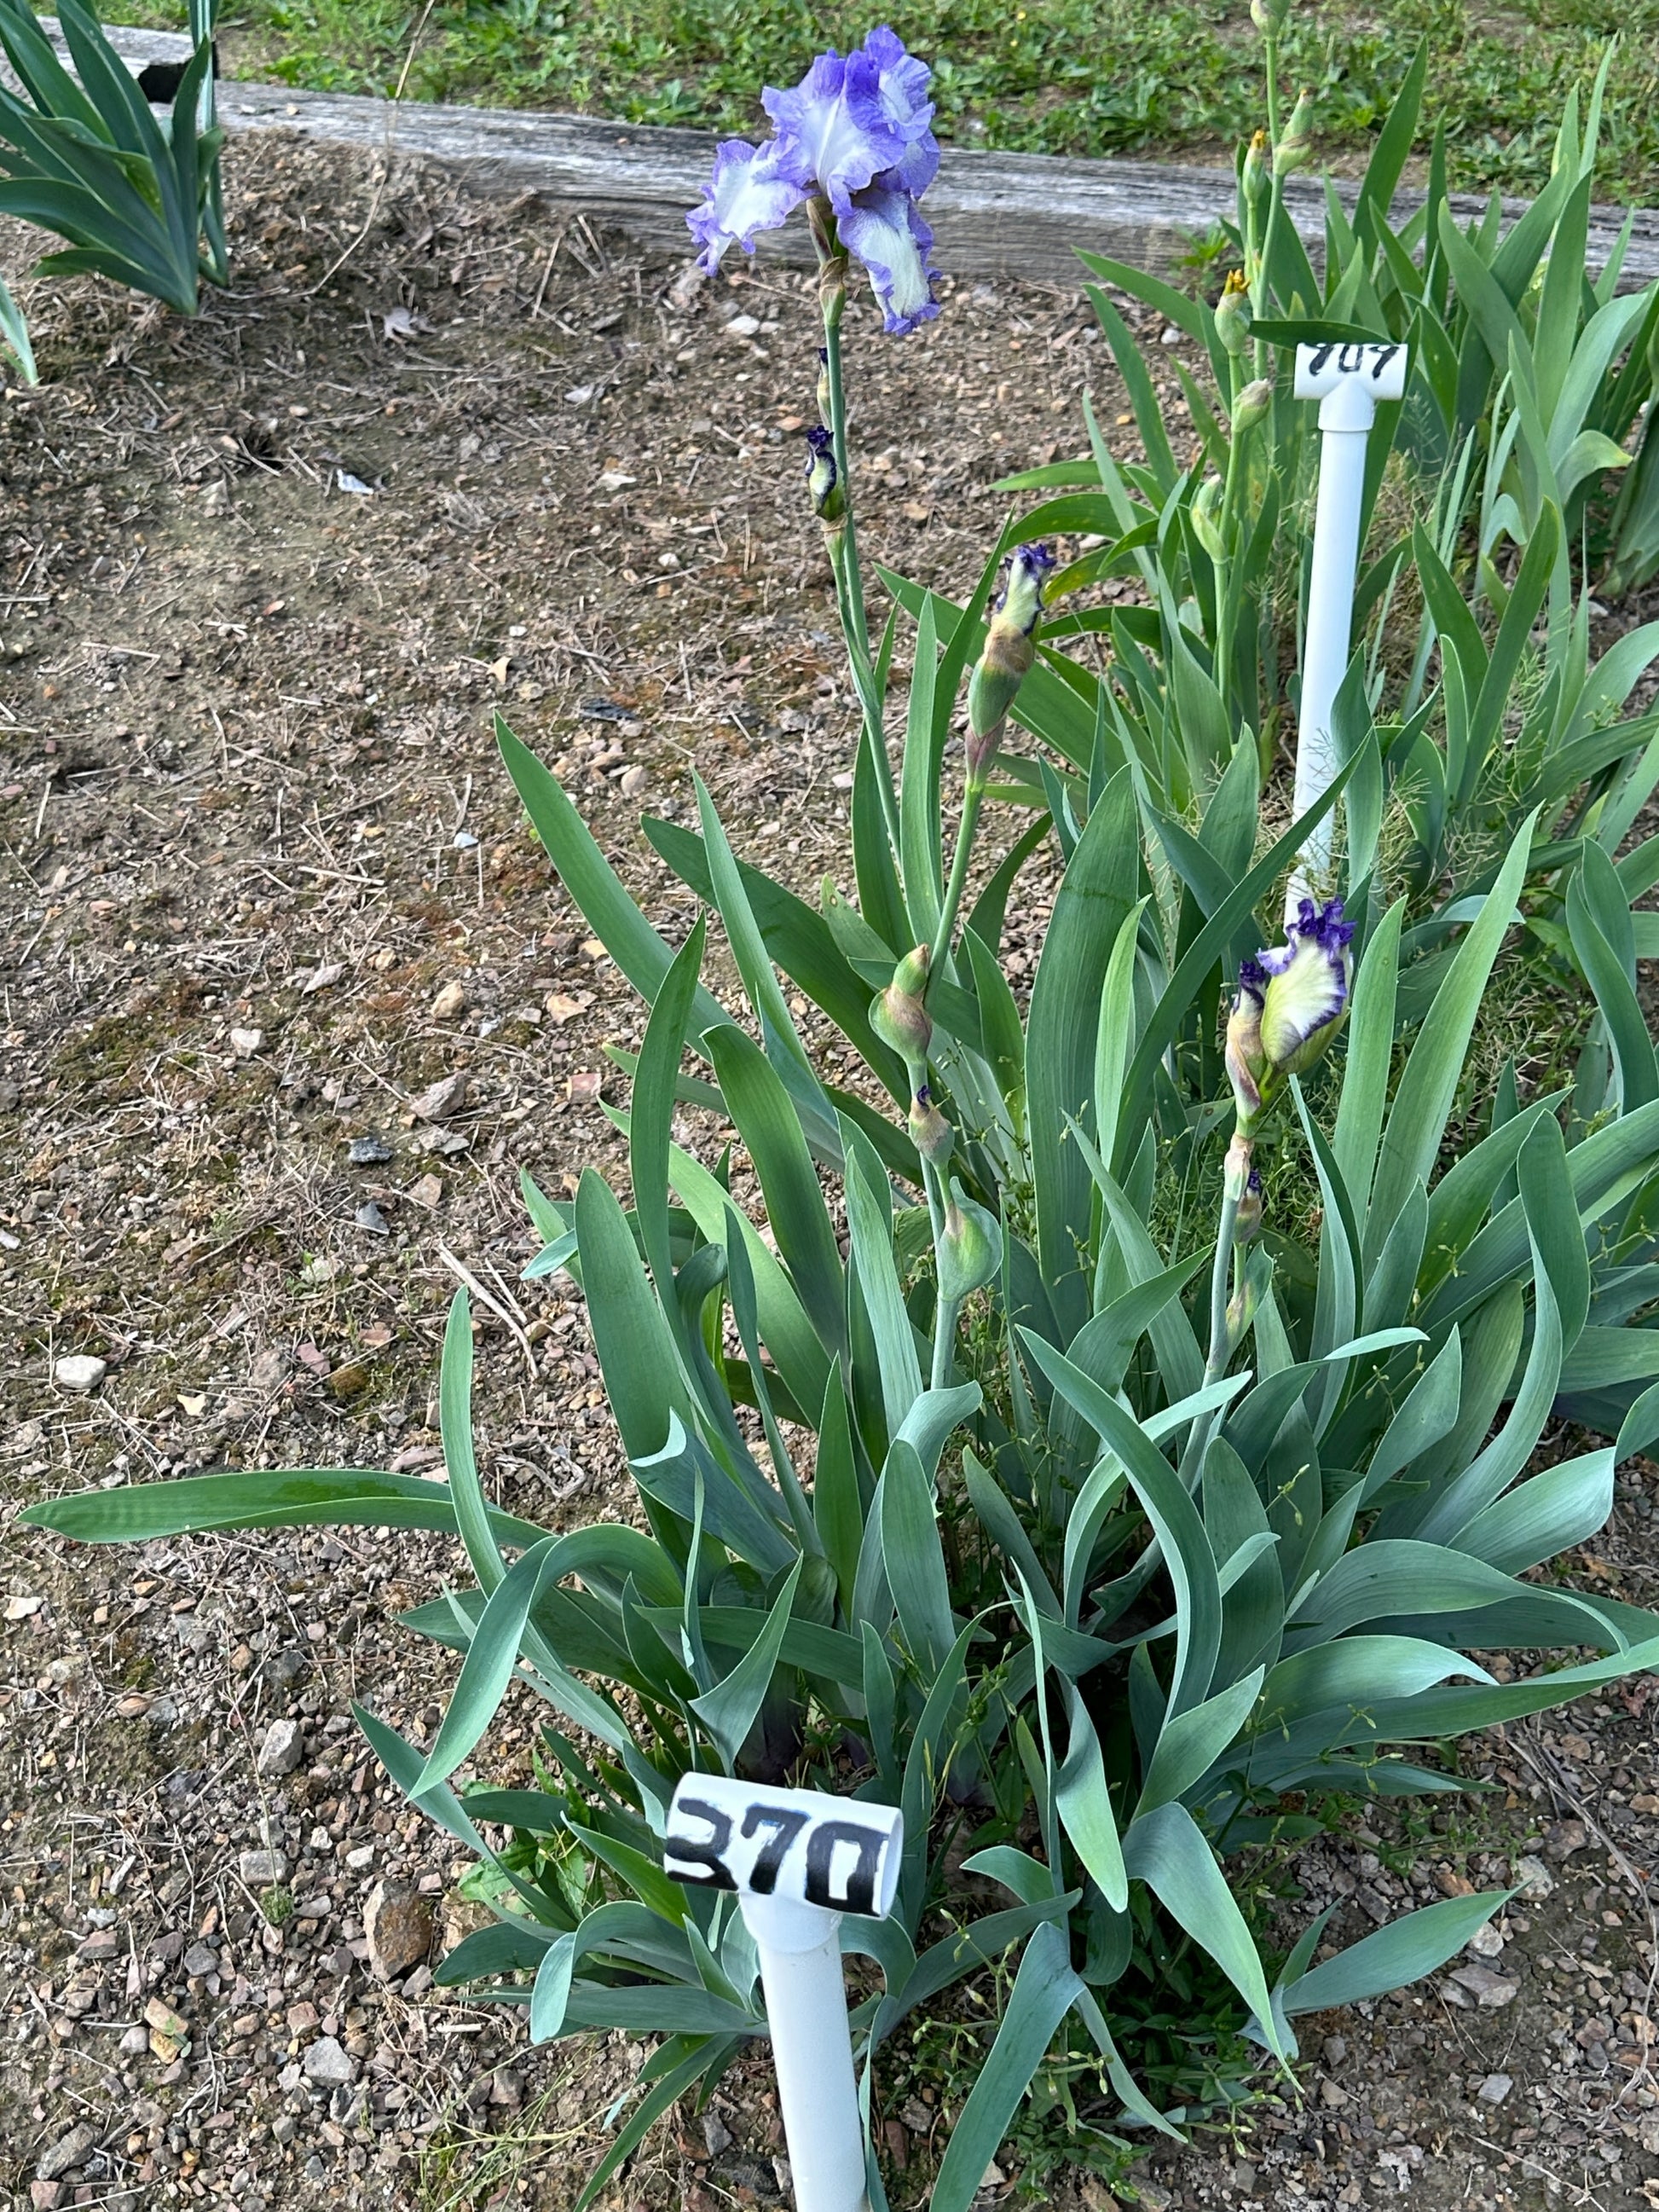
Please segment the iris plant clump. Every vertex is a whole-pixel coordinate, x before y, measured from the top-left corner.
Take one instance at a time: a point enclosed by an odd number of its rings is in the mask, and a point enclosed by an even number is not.
[[[472,1341],[465,1295],[451,1309],[438,1395],[446,1480],[344,1468],[230,1473],[88,1491],[22,1516],[92,1541],[331,1521],[449,1530],[477,1577],[405,1618],[465,1656],[443,1723],[424,1747],[360,1711],[368,1740],[412,1802],[474,1851],[494,1919],[445,1960],[439,1978],[524,2008],[535,2041],[602,2028],[658,2038],[583,2205],[681,2097],[706,2097],[766,2017],[754,1942],[729,1893],[671,1878],[662,1849],[668,1805],[688,1772],[788,1781],[902,1808],[903,1863],[889,1917],[842,1921],[841,1942],[869,1961],[853,2023],[877,2115],[886,2039],[966,1977],[995,1969],[1002,2010],[931,2188],[931,2212],[968,2212],[1057,2035],[1063,2039],[1064,2154],[1115,2178],[1142,2141],[1248,2094],[1247,2041],[1281,2070],[1296,2057],[1296,2017],[1381,1996],[1452,1958],[1510,1893],[1443,1898],[1332,1950],[1325,1916],[1304,1924],[1281,1963],[1264,1956],[1225,1873],[1227,1855],[1318,1826],[1318,1807],[1454,1790],[1447,1743],[1659,1663],[1659,1617],[1605,1594],[1524,1577],[1606,1523],[1618,1461],[1659,1435],[1659,1333],[1624,1328],[1659,1271],[1659,1070],[1638,1016],[1617,1030],[1626,1112],[1583,1115],[1508,1085],[1449,1168],[1442,1158],[1480,1012],[1534,854],[1536,807],[1449,920],[1429,988],[1411,998],[1403,900],[1386,903],[1374,868],[1382,766],[1361,748],[1306,817],[1261,847],[1257,744],[1241,716],[1173,807],[1180,720],[1214,703],[1182,614],[1164,685],[1119,607],[1115,665],[1158,691],[1156,742],[1103,687],[1058,675],[1062,599],[1127,558],[1164,561],[1176,528],[1059,567],[1044,534],[1093,528],[1074,501],[998,542],[964,607],[884,577],[915,623],[902,744],[890,750],[887,696],[900,612],[872,646],[848,467],[840,333],[851,260],[865,264],[895,334],[936,312],[920,196],[936,165],[925,67],[884,29],[766,100],[775,137],[725,147],[692,224],[708,267],[805,204],[818,250],[823,344],[805,488],[829,551],[860,715],[848,811],[853,897],[826,878],[815,902],[738,859],[701,780],[696,824],[647,818],[645,832],[702,910],[672,945],[635,902],[553,775],[500,722],[501,754],[559,884],[650,1008],[624,1111],[630,1203],[590,1168],[568,1199],[523,1184],[541,1249],[526,1274],[576,1280],[638,1501],[635,1515],[550,1533],[492,1498],[470,1418]],[[1266,441],[1270,295],[1241,281],[1216,343],[1237,431]],[[544,1705],[529,1787],[459,1784],[511,1685]],[[1638,1385],[1598,1448],[1533,1469],[1561,1392],[1595,1376]],[[1040,846],[1060,872],[1036,972],[1016,990],[1003,951],[1006,913]],[[1598,850],[1567,908],[1611,993],[1625,887]],[[1279,942],[1253,952],[1315,826],[1341,800],[1348,838]],[[1231,546],[1255,465],[1240,440],[1183,544]],[[1260,1148],[1279,1139],[1313,1205],[1265,1210]],[[1507,1648],[1591,1655],[1499,1681],[1473,1655]],[[741,988],[723,1003],[702,979],[711,916],[722,928]],[[975,851],[1004,800],[1032,817],[986,869]],[[807,1001],[845,1049],[822,1059],[796,1024]],[[1443,755],[1425,722],[1412,757],[1431,783]],[[1269,196],[1251,251],[1284,246]],[[1273,112],[1280,167],[1307,136]],[[868,2202],[887,2204],[872,2131]],[[1271,43],[1283,0],[1256,0]]]

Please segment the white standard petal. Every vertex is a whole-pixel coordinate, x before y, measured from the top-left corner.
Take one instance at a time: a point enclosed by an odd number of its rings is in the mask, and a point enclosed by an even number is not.
[[[848,211],[839,218],[839,235],[848,249],[866,266],[884,315],[885,327],[890,333],[902,333],[939,313],[932,295],[933,271],[927,266],[933,235],[906,193],[896,189],[875,187],[859,194]]]

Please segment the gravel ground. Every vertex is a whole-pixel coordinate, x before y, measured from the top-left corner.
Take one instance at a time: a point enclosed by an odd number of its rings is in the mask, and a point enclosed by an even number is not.
[[[557,1192],[590,1160],[620,1172],[604,1047],[638,1045],[638,1009],[526,836],[489,737],[496,708],[561,770],[615,861],[671,931],[690,908],[635,830],[641,806],[685,818],[694,759],[745,850],[804,887],[841,868],[852,709],[798,470],[813,373],[813,307],[797,278],[759,269],[709,286],[537,207],[474,204],[438,178],[245,142],[228,155],[236,289],[191,325],[89,284],[23,289],[47,384],[0,404],[0,883],[4,884],[1,1179],[0,1954],[0,2176],[21,2206],[569,2206],[640,2053],[619,2039],[532,2054],[514,2022],[432,1989],[432,1965],[477,1920],[450,1849],[386,1784],[349,1716],[352,1698],[428,1739],[453,1665],[394,1622],[465,1570],[454,1545],[362,1528],[80,1550],[11,1525],[41,1495],[214,1466],[435,1466],[436,1344],[457,1279],[477,1286],[481,1456],[503,1504],[555,1528],[629,1508],[579,1304],[518,1273],[533,1247],[514,1182],[521,1165]],[[1123,2184],[1152,2205],[1641,2206],[1659,2202],[1655,1928],[1645,1882],[1659,1852],[1650,1681],[1474,1747],[1492,1792],[1435,1821],[1322,1839],[1296,1859],[1291,1921],[1334,1899],[1351,1936],[1419,1898],[1513,1879],[1522,1888],[1493,1937],[1428,1989],[1310,2024],[1305,2084]],[[927,332],[889,344],[860,306],[849,344],[870,548],[896,567],[959,587],[1001,524],[999,474],[1073,449],[1084,381],[1115,421],[1116,392],[1079,300],[1013,285],[957,289]],[[606,2201],[622,2208],[776,2203],[781,2144],[763,2054],[733,2069],[712,2114],[664,2125]],[[1652,1468],[1638,1464],[1583,1576],[1653,1602]],[[921,2202],[940,2142],[937,2111],[906,2089],[882,2114],[896,2203]],[[489,1753],[495,1779],[526,1774],[532,1715],[510,1701]],[[1107,2208],[1100,2182],[1079,2176],[1052,2201]],[[1037,868],[1020,920],[1035,942],[1047,904]],[[101,1370],[90,1391],[64,1388],[64,1358]]]

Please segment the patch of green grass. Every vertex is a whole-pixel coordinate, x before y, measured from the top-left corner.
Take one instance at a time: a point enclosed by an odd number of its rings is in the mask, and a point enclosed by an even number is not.
[[[934,67],[940,136],[972,145],[1082,155],[1220,151],[1261,123],[1260,46],[1243,0],[899,0],[852,8],[836,0],[438,0],[425,14],[405,0],[252,0],[223,18],[233,68],[313,88],[392,93],[402,79],[408,98],[593,111],[635,122],[687,124],[744,132],[765,125],[757,101],[763,83],[793,83],[818,46],[851,44],[884,18]],[[1454,182],[1528,193],[1547,179],[1553,138],[1569,85],[1590,86],[1606,41],[1620,37],[1605,118],[1602,197],[1650,200],[1659,179],[1659,0],[1520,0],[1510,9],[1474,7],[1466,0],[1382,0],[1380,6],[1297,7],[1284,40],[1286,79],[1315,92],[1321,156],[1359,153],[1376,132],[1419,41],[1428,40],[1432,64],[1425,116],[1445,120]],[[156,0],[112,0],[115,11],[137,22],[177,24],[182,7]]]

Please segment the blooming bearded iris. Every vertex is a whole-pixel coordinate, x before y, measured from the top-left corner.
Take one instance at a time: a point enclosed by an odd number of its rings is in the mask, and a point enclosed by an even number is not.
[[[938,313],[928,259],[933,236],[915,204],[937,172],[939,149],[929,127],[934,111],[926,95],[931,71],[884,26],[844,58],[833,49],[819,57],[794,90],[766,89],[763,100],[777,134],[757,147],[738,139],[721,143],[702,205],[688,213],[688,224],[702,247],[698,264],[711,275],[733,243],[751,252],[758,232],[780,227],[795,208],[811,198],[826,203],[840,244],[866,267],[889,331],[902,334]]]

